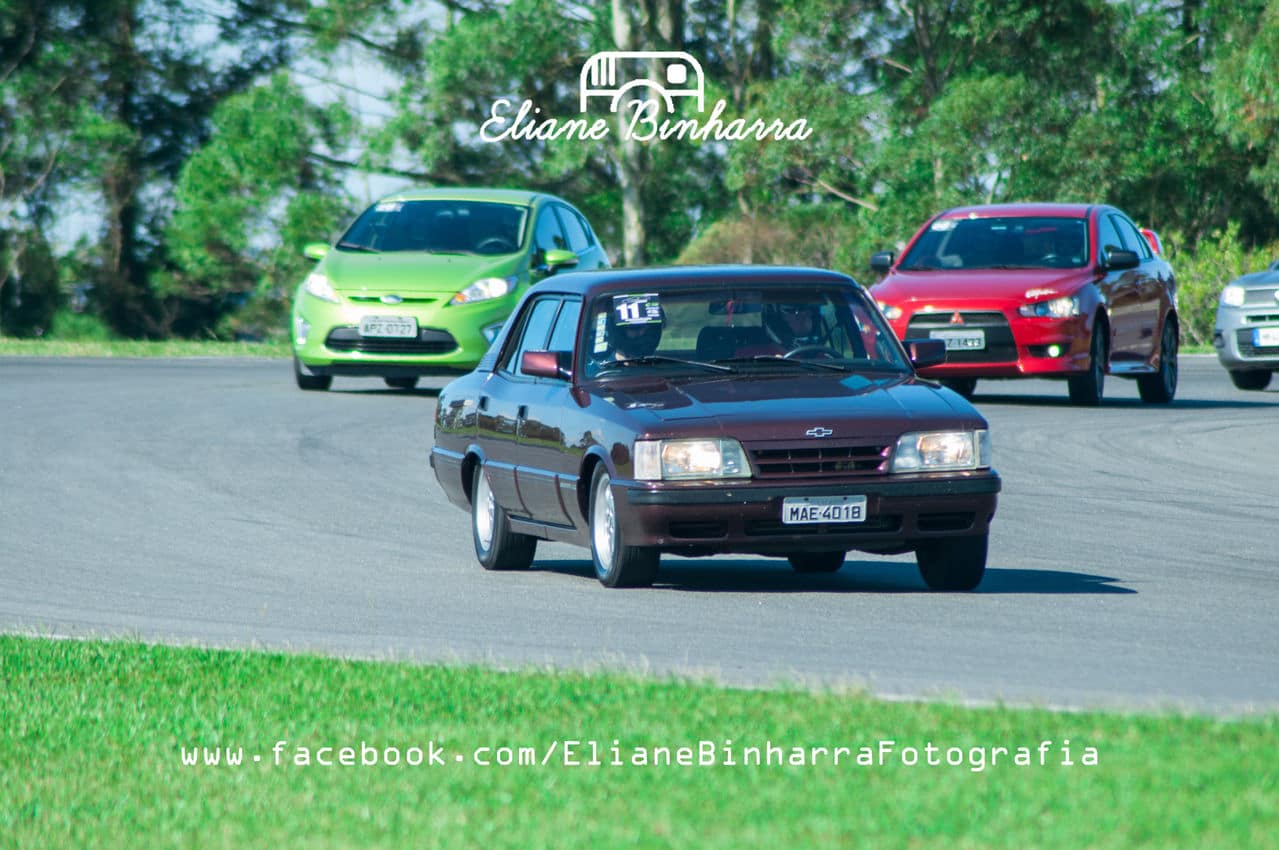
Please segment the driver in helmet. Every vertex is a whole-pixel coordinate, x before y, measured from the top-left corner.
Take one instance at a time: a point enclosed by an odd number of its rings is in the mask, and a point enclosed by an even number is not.
[[[661,321],[649,321],[645,322],[614,323],[609,338],[615,360],[625,360],[649,356],[655,353],[660,343],[663,328]]]
[[[819,306],[812,303],[779,303],[767,306],[765,322],[769,335],[774,338],[781,347],[787,351],[810,346],[821,346],[826,344]]]

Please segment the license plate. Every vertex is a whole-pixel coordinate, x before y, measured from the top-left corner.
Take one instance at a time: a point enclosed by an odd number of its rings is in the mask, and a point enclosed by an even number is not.
[[[1253,328],[1253,343],[1254,347],[1279,347],[1279,327]]]
[[[983,350],[986,346],[984,330],[935,330],[930,332],[930,337],[934,339],[944,340],[947,350]]]
[[[787,525],[796,525],[865,522],[868,498],[864,495],[854,496],[810,497],[788,497],[783,499],[782,510],[782,522]]]
[[[397,338],[412,338],[418,336],[418,328],[416,319],[411,317],[366,316],[361,318],[359,329],[360,335],[364,337]]]

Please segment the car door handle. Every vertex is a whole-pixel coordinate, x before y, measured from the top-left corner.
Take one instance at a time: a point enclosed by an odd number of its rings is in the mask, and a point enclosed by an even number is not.
[[[527,405],[519,405],[517,409],[517,419],[520,420],[526,419],[528,414],[528,409]]]

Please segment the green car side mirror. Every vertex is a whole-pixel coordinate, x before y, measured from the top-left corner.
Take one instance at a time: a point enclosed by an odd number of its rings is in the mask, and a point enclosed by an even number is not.
[[[317,260],[323,259],[329,251],[329,246],[325,243],[315,242],[304,244],[303,251],[304,256],[310,259]]]
[[[570,268],[576,266],[579,260],[576,254],[570,250],[562,249],[550,249],[545,251],[541,265],[547,275],[552,274],[563,268]]]

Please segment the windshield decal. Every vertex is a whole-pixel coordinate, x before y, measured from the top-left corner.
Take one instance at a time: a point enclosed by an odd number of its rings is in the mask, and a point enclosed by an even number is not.
[[[614,311],[616,315],[616,324],[621,325],[640,325],[660,323],[664,320],[659,295],[655,292],[635,295],[622,295],[614,296]]]

